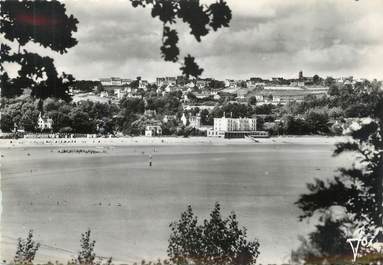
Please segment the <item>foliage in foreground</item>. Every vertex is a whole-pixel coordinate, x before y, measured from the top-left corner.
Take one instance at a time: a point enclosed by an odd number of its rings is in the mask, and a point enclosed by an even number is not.
[[[27,50],[20,51],[20,47],[25,48],[27,44],[34,43],[61,54],[66,53],[68,49],[73,47],[77,44],[77,40],[73,37],[73,33],[77,31],[78,20],[72,15],[67,15],[66,11],[65,4],[58,1],[0,1],[0,19],[1,23],[0,32],[1,36],[8,41],[13,43],[19,47],[17,52],[12,52],[11,46],[4,43],[1,44],[1,51],[0,68],[2,91],[2,96],[13,96],[22,94],[25,88],[29,88],[32,90],[31,95],[41,98],[54,97],[63,99],[69,102],[70,98],[68,92],[69,88],[73,83],[74,79],[71,75],[64,73],[59,75],[55,66],[52,58],[35,53],[28,52]],[[19,65],[20,69],[16,78],[9,78],[8,74],[5,70],[4,63],[14,63]]]
[[[383,261],[383,253],[372,245],[376,242],[383,242],[383,110],[383,93],[379,92],[372,102],[373,106],[371,117],[363,122],[350,128],[351,141],[336,144],[334,157],[348,151],[356,155],[356,160],[352,167],[339,169],[340,174],[327,182],[316,179],[315,183],[307,185],[310,192],[301,196],[296,203],[303,213],[300,217],[301,220],[318,216],[322,224],[318,225],[316,231],[310,234],[308,242],[304,242],[295,254],[299,253],[305,263],[309,263],[314,258],[322,261],[331,259],[339,261],[348,261],[352,255],[351,246],[346,242],[347,238],[366,238],[372,244],[360,245],[359,254],[365,258],[373,257],[374,261]]]
[[[226,219],[222,219],[220,203],[216,203],[214,208],[210,215],[210,219],[205,219],[202,224],[198,224],[198,218],[194,214],[190,205],[187,210],[181,214],[181,218],[177,222],[173,222],[170,226],[171,230],[171,234],[169,239],[168,254],[170,261],[177,265],[184,264],[217,265],[240,265],[255,264],[257,258],[259,254],[259,244],[257,240],[251,241],[247,240],[247,233],[245,228],[239,228],[238,222],[235,213],[231,213]]]
[[[23,239],[19,238],[18,240],[16,253],[14,258],[14,262],[17,264],[31,264],[34,259],[38,249],[39,249],[40,245],[40,244],[33,240],[33,232],[34,231],[30,230],[26,239]]]
[[[95,252],[94,249],[96,241],[91,239],[91,232],[89,228],[86,232],[81,234],[80,244],[81,244],[79,253],[78,251],[78,256],[67,263],[69,265],[112,265],[112,257],[108,258],[104,263],[102,258],[98,257]],[[37,252],[41,244],[33,240],[33,232],[34,231],[30,230],[26,239],[19,238],[18,241],[16,253],[12,264],[21,265],[32,265]],[[50,265],[54,263],[48,262],[47,265]],[[57,262],[55,264],[61,264]]]

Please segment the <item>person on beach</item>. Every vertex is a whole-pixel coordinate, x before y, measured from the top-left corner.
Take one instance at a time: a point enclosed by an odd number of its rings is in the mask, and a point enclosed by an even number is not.
[[[149,154],[149,167],[153,166],[152,165],[152,154]]]

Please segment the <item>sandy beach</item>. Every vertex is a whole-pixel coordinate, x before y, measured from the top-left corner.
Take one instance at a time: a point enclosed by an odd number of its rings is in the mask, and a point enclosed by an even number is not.
[[[213,138],[138,138],[91,139],[76,139],[76,143],[48,144],[42,139],[19,139],[9,144],[10,139],[1,141],[8,148],[1,148],[1,176],[2,210],[0,233],[0,259],[11,260],[14,255],[18,237],[24,237],[29,229],[33,229],[37,240],[42,244],[35,261],[39,263],[58,260],[65,263],[77,254],[80,234],[90,227],[96,243],[96,253],[104,257],[113,256],[113,264],[132,264],[143,259],[153,260],[166,258],[169,234],[169,224],[179,218],[180,214],[190,204],[200,218],[207,217],[215,202],[221,202],[225,216],[233,210],[238,214],[240,224],[248,228],[249,238],[257,238],[261,244],[259,264],[279,264],[288,262],[290,251],[299,245],[298,235],[306,235],[313,227],[314,223],[298,222],[300,211],[294,204],[300,195],[307,191],[306,184],[316,178],[323,179],[333,176],[336,169],[350,164],[350,156],[332,157],[335,142],[341,138],[313,137],[286,137],[259,139],[261,143],[253,143],[245,139],[230,140]],[[149,154],[153,156],[153,166],[148,165]],[[76,152],[92,150],[97,153]]]
[[[285,136],[266,138],[257,138],[258,143],[248,139],[227,139],[211,137],[149,137],[139,136],[137,137],[102,138],[31,138],[27,139],[23,138],[17,139],[0,139],[0,148],[19,147],[52,146],[128,146],[165,145],[232,145],[265,144],[308,144],[312,145],[319,144],[328,144],[332,145],[338,142],[343,141],[348,138],[341,136],[334,137],[318,136]]]

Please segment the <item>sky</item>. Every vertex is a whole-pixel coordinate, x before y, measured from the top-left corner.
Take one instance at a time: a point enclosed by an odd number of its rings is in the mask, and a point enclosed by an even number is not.
[[[180,39],[181,58],[188,54],[192,55],[204,70],[202,77],[210,77],[222,80],[226,78],[243,79],[258,76],[267,78],[280,76],[289,77],[297,77],[299,71],[303,70],[305,76],[350,76],[383,79],[383,0],[227,0],[228,4],[232,10],[233,17],[229,28],[221,29],[216,32],[212,31],[198,43],[191,34],[189,27],[178,20],[177,27]],[[67,14],[73,14],[79,21],[78,30],[74,35],[79,43],[63,55],[53,53],[46,49],[35,49],[42,53],[54,57],[58,70],[73,74],[78,79],[95,79],[114,76],[128,78],[140,76],[145,79],[152,80],[159,76],[173,76],[180,75],[180,63],[171,63],[162,61],[160,53],[162,25],[158,18],[152,19],[149,8],[133,8],[129,0],[66,0]],[[203,2],[210,3],[214,0],[203,0]]]

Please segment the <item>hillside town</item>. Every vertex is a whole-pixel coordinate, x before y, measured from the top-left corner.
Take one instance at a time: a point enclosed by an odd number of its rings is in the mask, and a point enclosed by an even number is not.
[[[44,133],[74,137],[87,135],[112,137],[127,135],[143,135],[149,137],[169,135],[220,137],[225,138],[264,137],[283,134],[311,134],[340,135],[352,120],[363,117],[363,109],[369,109],[365,102],[355,102],[351,105],[346,102],[353,99],[352,93],[369,93],[373,90],[381,90],[382,83],[375,80],[355,79],[351,76],[336,78],[329,77],[323,78],[317,75],[306,77],[301,70],[295,78],[288,79],[281,77],[267,79],[256,77],[245,80],[226,79],[222,81],[211,78],[199,79],[187,79],[183,76],[171,77],[158,77],[155,82],[150,82],[139,77],[132,79],[116,77],[102,78],[96,81],[76,80],[68,91],[73,101],[69,103],[52,98],[38,101],[24,94],[18,98],[10,99],[7,105],[2,111],[2,130],[5,135],[19,134],[24,137],[36,137]],[[26,113],[22,102],[33,104]]]
[[[96,82],[92,92],[88,94],[89,96],[96,95],[100,97],[115,100],[119,100],[124,97],[133,98],[138,98],[142,97],[142,91],[152,91],[159,95],[164,95],[167,93],[181,91],[186,108],[193,98],[204,101],[217,101],[221,99],[220,93],[228,93],[233,95],[233,101],[240,103],[248,102],[251,97],[255,97],[257,104],[285,104],[291,101],[302,101],[306,95],[313,95],[319,97],[324,95],[328,92],[330,80],[323,79],[316,75],[312,77],[305,77],[301,70],[296,78],[290,79],[286,79],[282,77],[276,77],[269,79],[265,79],[258,77],[254,77],[247,80],[239,80],[227,79],[220,81],[210,78],[192,80],[188,80],[182,76],[172,77],[157,77],[155,82],[151,83],[138,77],[135,79],[128,79],[117,77],[101,78]],[[346,85],[349,84],[354,85],[358,82],[363,82],[363,79],[355,79],[352,76],[333,79],[329,78],[337,83]],[[84,96],[81,90],[72,90],[73,95]]]

